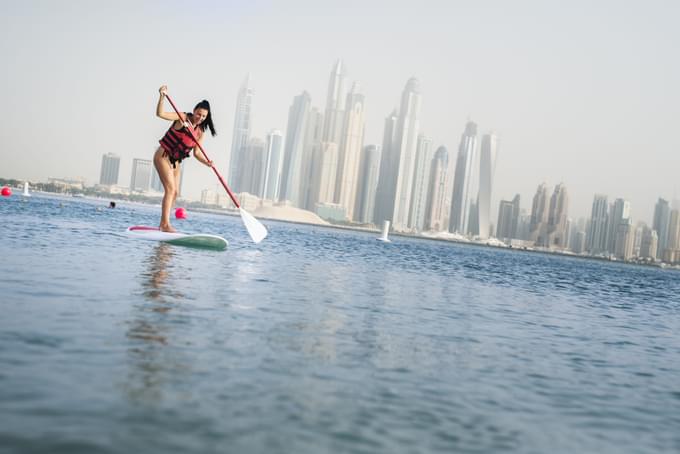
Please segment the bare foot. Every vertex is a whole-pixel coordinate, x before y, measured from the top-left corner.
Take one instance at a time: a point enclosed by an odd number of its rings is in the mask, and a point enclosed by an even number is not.
[[[161,225],[159,228],[159,230],[163,232],[175,233],[178,231],[172,227],[172,226],[168,224],[169,225]]]

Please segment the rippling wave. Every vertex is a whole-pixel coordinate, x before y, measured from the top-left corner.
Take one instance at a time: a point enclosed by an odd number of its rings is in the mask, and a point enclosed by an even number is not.
[[[37,196],[27,200],[16,197],[0,200],[0,218],[4,220],[0,242],[0,447],[11,452],[196,452],[338,453],[499,452],[679,452],[680,440],[680,272],[646,267],[401,237],[388,244],[375,241],[374,234],[265,221],[271,236],[254,246],[236,217],[189,212],[189,220],[176,222],[179,229],[224,235],[231,243],[225,253],[190,249],[127,238],[121,234],[129,224],[157,224],[160,208],[128,203],[108,210],[108,201]]]

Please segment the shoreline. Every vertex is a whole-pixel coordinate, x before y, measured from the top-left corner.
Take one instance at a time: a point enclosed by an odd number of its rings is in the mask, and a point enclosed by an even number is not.
[[[608,258],[555,251],[524,248],[519,248],[508,246],[499,246],[471,241],[462,241],[453,239],[439,238],[422,235],[397,232],[390,232],[389,237],[399,237],[411,239],[449,243],[466,246],[487,248],[517,252],[539,254],[554,256],[619,264],[630,266],[638,266],[665,270],[680,271],[680,266],[667,264],[662,262],[650,263],[635,262],[619,260],[612,260]],[[317,224],[297,221],[263,217],[258,217],[258,219],[301,225],[332,229],[354,231],[365,233],[374,233],[379,235],[382,231],[379,229],[366,228],[332,224]],[[201,212],[210,214],[225,215],[237,217],[239,216],[238,212],[228,209],[190,208],[189,211]]]
[[[680,265],[672,265],[662,262],[655,262],[649,263],[614,260],[608,258],[555,251],[513,247],[509,246],[499,246],[471,241],[462,241],[454,239],[439,238],[423,235],[395,232],[391,232],[389,236],[412,239],[456,244],[466,246],[489,248],[517,252],[539,254],[585,260],[589,260],[633,266],[649,267],[663,270],[680,271]],[[258,216],[258,219],[330,229],[380,234],[381,230],[377,228],[359,227],[334,224],[320,224],[284,219]],[[239,217],[238,211],[226,208],[205,208],[188,206],[187,211],[201,213]],[[135,205],[160,206],[160,204],[141,201],[133,201],[115,197],[103,197],[87,195],[76,199],[87,199],[96,201],[103,200],[113,200],[117,202],[129,203]],[[64,194],[39,191],[33,192],[49,197],[69,199],[74,196]],[[191,203],[185,200],[184,202]]]

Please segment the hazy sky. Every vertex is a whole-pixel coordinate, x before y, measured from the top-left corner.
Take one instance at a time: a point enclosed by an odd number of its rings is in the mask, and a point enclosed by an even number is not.
[[[226,176],[237,90],[249,71],[253,89],[253,134],[262,138],[270,128],[285,130],[292,97],[307,89],[315,106],[324,108],[329,74],[336,59],[342,58],[348,70],[348,82],[359,81],[366,97],[366,143],[381,143],[384,119],[397,105],[407,79],[418,77],[423,95],[421,128],[437,145],[444,144],[454,156],[467,118],[477,122],[480,133],[495,129],[501,140],[494,184],[492,217],[494,224],[498,200],[521,193],[523,207],[529,209],[537,184],[565,182],[570,195],[570,215],[575,218],[589,214],[594,192],[630,199],[634,219],[650,222],[656,198],[680,196],[680,57],[680,1],[660,1],[350,1],[118,2],[66,1],[2,1],[0,21],[0,97],[6,115],[0,123],[0,177],[44,180],[48,177],[85,177],[88,183],[98,183],[102,153],[113,152],[122,156],[119,184],[128,186],[133,158],[150,158],[169,123],[154,117],[159,85],[165,83],[177,103],[187,111],[203,98],[210,100],[219,136],[205,140],[206,151]],[[193,158],[186,165],[185,195],[197,197],[203,187],[215,188],[216,178]]]

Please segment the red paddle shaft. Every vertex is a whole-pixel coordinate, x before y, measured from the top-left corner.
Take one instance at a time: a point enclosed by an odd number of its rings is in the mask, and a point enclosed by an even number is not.
[[[234,195],[221,175],[218,171],[214,166],[210,166],[225,189],[230,197],[236,208],[240,208],[240,205]],[[186,121],[182,114],[181,114],[172,100],[166,93],[165,96],[170,103],[182,122]],[[201,145],[196,138],[191,130],[187,128],[192,138],[198,147],[199,147],[206,159],[210,160],[207,155],[205,151]]]

